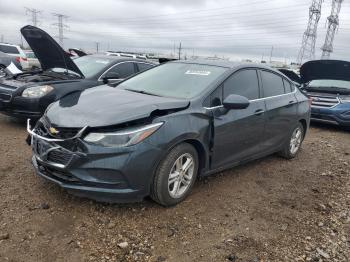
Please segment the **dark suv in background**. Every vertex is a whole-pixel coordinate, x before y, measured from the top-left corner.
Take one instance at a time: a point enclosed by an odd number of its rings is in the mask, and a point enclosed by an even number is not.
[[[56,183],[74,194],[108,202],[120,202],[140,200],[149,195],[160,204],[167,206],[176,204],[186,198],[198,176],[204,176],[224,170],[233,166],[278,152],[287,159],[295,157],[299,150],[309,125],[310,115],[310,100],[296,88],[292,81],[279,72],[269,68],[256,65],[248,65],[217,61],[178,61],[165,64],[151,69],[122,82],[116,87],[106,86],[85,90],[77,95],[70,95],[52,104],[33,130],[28,126],[28,131],[31,135],[31,144],[34,154],[32,160],[37,174]]]

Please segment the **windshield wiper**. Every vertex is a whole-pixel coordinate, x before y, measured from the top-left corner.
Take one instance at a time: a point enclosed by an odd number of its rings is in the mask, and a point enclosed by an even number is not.
[[[126,89],[124,89],[128,91],[142,94],[149,95],[153,96],[162,97],[162,96],[148,92],[144,90],[138,90]]]

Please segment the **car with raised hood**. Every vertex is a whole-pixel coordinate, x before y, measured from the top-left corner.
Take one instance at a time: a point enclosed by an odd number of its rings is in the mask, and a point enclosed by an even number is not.
[[[20,30],[23,36],[30,46],[41,65],[41,70],[26,72],[0,79],[0,112],[12,116],[20,118],[32,118],[37,119],[41,117],[49,104],[58,100],[68,94],[84,90],[88,88],[109,83],[117,82],[155,66],[152,62],[131,58],[101,55],[88,55],[77,58],[73,61],[68,53],[66,53],[54,39],[41,29],[31,26],[25,26]]]
[[[302,89],[312,100],[311,111],[312,112],[311,119],[312,121],[336,125],[350,128],[350,62],[334,60],[315,60],[303,64],[300,70],[302,84],[304,82]]]
[[[197,178],[221,171],[239,164],[278,152],[287,159],[295,157],[299,150],[309,125],[310,111],[310,100],[296,88],[292,81],[279,72],[267,67],[251,64],[247,65],[225,61],[205,61],[178,61],[166,63],[122,82],[115,87],[107,85],[82,91],[68,96],[50,105],[44,116],[32,128],[29,121],[27,129],[30,135],[33,153],[32,162],[37,174],[61,186],[74,194],[106,202],[121,202],[138,201],[149,195],[157,202],[165,206],[175,205],[187,197]]]

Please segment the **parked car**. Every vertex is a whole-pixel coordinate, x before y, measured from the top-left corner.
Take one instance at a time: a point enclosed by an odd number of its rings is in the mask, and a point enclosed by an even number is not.
[[[21,29],[21,33],[30,46],[40,62],[42,69],[41,71],[29,72],[16,75],[12,77],[0,80],[0,112],[14,117],[23,118],[40,118],[49,104],[58,100],[68,94],[87,89],[88,88],[109,83],[117,82],[154,66],[154,64],[147,61],[129,58],[101,55],[88,55],[72,60],[66,52],[60,47],[58,43],[45,32],[38,28],[31,26],[27,26]]]
[[[27,66],[27,57],[25,53],[22,48],[18,45],[16,45],[5,43],[0,43],[0,52],[2,52],[10,56],[11,56],[15,57],[16,61],[21,64],[22,69],[24,70],[29,69],[25,66]]]
[[[12,56],[10,56],[2,52],[0,52],[0,78],[7,76],[7,73],[5,69],[12,63],[20,70],[22,69],[20,62],[14,57]]]
[[[304,64],[301,68],[301,79],[303,83],[307,83],[303,87],[304,92],[310,97],[312,98],[312,106],[311,104],[312,113],[311,120],[317,122],[332,124],[349,128],[350,126],[350,62],[333,60],[318,60],[316,61],[311,61]]]
[[[310,100],[296,88],[292,81],[277,71],[263,66],[238,64],[225,61],[177,61],[163,64],[122,82],[117,87],[105,86],[90,89],[65,97],[51,105],[32,130],[28,121],[28,131],[31,136],[31,144],[34,154],[32,160],[37,174],[57,184],[75,194],[106,202],[122,202],[140,200],[149,195],[157,202],[165,206],[175,205],[187,197],[197,177],[209,175],[240,164],[278,152],[287,159],[295,157],[299,150],[309,125],[310,113]]]
[[[25,64],[25,68],[28,70],[31,70],[40,69],[41,67],[39,60],[38,60],[33,51],[29,50],[24,50],[25,54],[27,58],[27,60],[22,63]]]

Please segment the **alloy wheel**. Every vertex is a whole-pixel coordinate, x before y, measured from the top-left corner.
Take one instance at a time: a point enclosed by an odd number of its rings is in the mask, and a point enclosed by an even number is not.
[[[171,169],[168,180],[168,190],[171,197],[176,198],[181,198],[187,191],[191,185],[194,173],[195,162],[193,156],[187,153],[182,155],[176,160]]]
[[[299,127],[295,129],[292,135],[290,143],[290,151],[293,155],[297,153],[300,148],[302,142],[303,134],[302,129]]]

